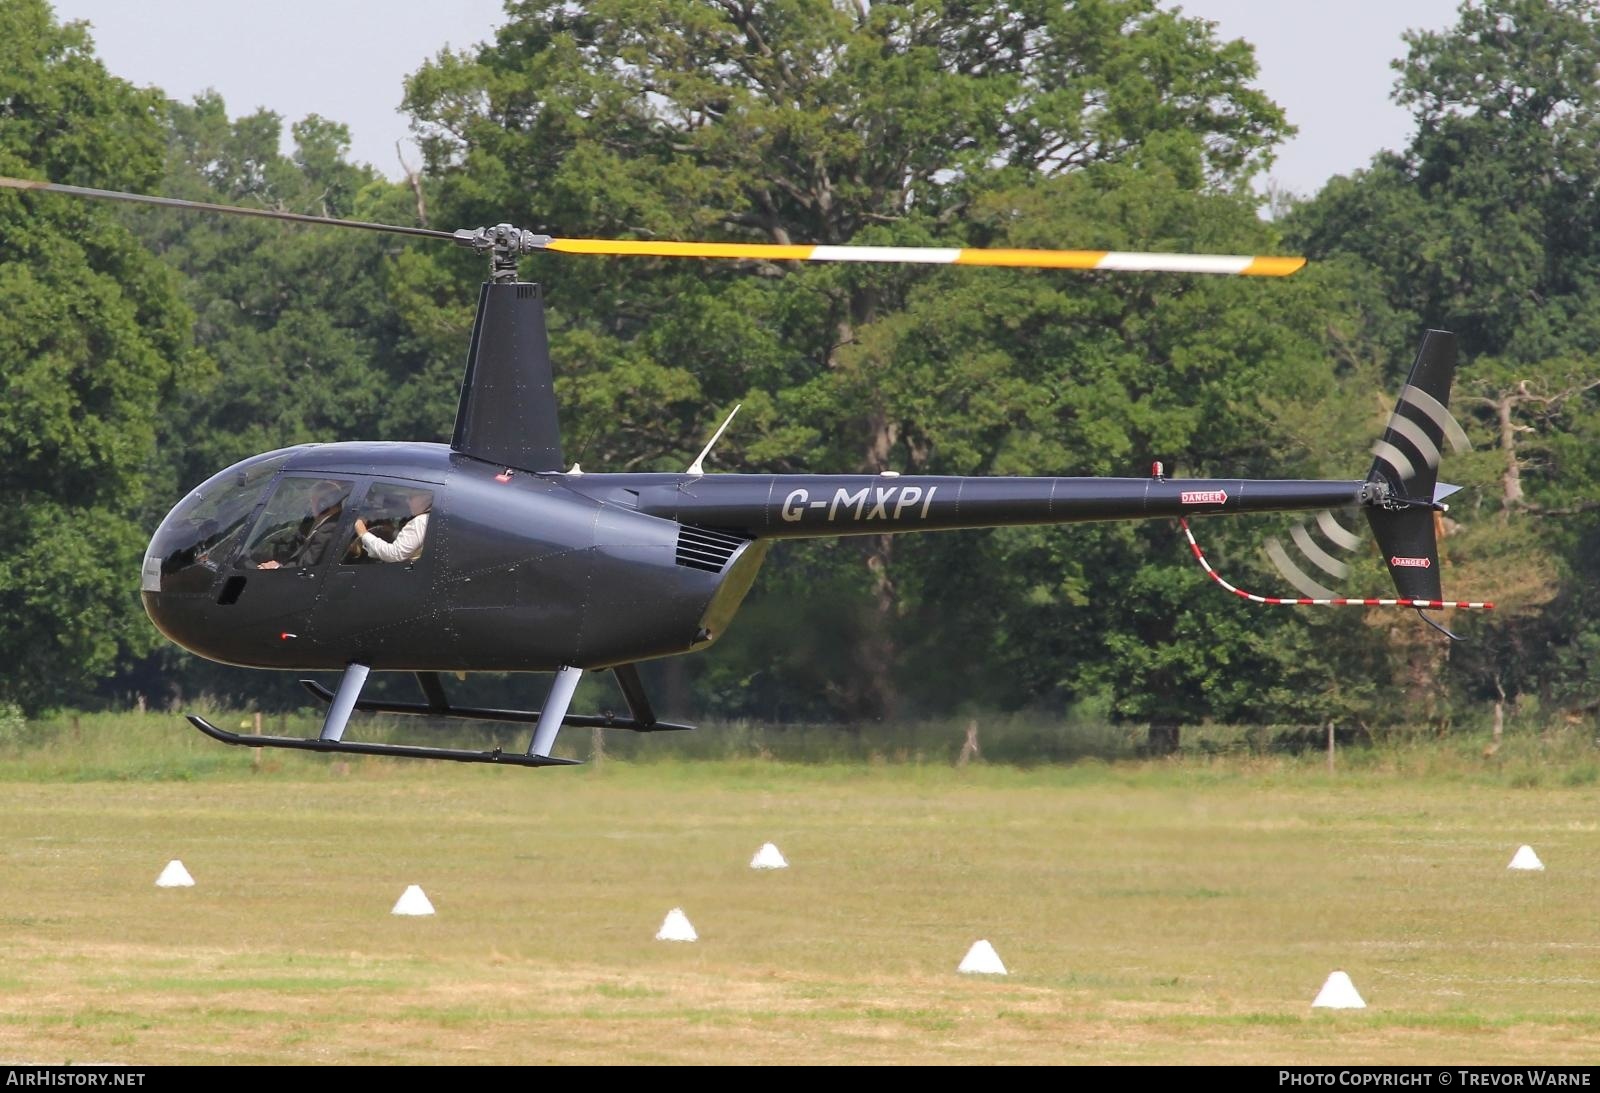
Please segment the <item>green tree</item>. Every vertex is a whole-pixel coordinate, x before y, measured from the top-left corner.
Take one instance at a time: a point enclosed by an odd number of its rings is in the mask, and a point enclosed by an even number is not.
[[[389,281],[393,259],[404,250],[399,239],[370,233],[303,227],[214,214],[134,210],[129,217],[155,252],[184,275],[185,292],[197,317],[196,342],[219,366],[215,384],[187,392],[165,414],[177,488],[181,491],[246,455],[298,442],[358,439],[440,439],[449,433],[454,392],[448,384],[419,393],[418,358],[410,334],[390,298]],[[190,104],[164,103],[168,147],[161,192],[197,200],[337,217],[412,222],[415,212],[401,188],[346,160],[349,134],[344,126],[313,116],[292,125],[293,151],[280,154],[281,119],[266,110],[230,121],[221,97],[209,92]]]
[[[33,709],[82,694],[126,657],[149,648],[154,637],[136,598],[139,561],[148,534],[137,518],[146,499],[144,475],[156,451],[155,413],[161,402],[196,376],[201,366],[189,343],[190,317],[180,298],[176,277],[142,249],[109,208],[52,196],[3,192],[0,201],[0,482],[9,515],[0,531],[0,697]],[[106,74],[82,25],[58,25],[43,0],[2,0],[0,15],[0,174],[109,188],[150,189],[160,178],[162,146],[157,96]]]

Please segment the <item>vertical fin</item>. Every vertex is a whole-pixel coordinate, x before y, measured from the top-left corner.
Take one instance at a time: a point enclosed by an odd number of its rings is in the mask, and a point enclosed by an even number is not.
[[[1400,509],[1369,508],[1365,511],[1400,598],[1419,600],[1440,600],[1442,596],[1434,511],[1420,505]]]
[[[1401,598],[1437,601],[1441,596],[1436,520],[1431,504],[1437,499],[1439,455],[1447,442],[1458,451],[1466,447],[1466,436],[1448,410],[1451,386],[1457,361],[1456,337],[1447,331],[1429,330],[1425,335],[1385,433],[1374,449],[1377,454],[1366,481],[1384,484],[1401,502],[1381,503],[1365,512]]]
[[[1433,496],[1441,447],[1447,440],[1458,449],[1465,436],[1448,412],[1450,389],[1457,360],[1457,342],[1454,334],[1443,330],[1427,330],[1387,428],[1373,449],[1376,457],[1367,477],[1368,482],[1386,481],[1391,491],[1399,496],[1429,500]]]

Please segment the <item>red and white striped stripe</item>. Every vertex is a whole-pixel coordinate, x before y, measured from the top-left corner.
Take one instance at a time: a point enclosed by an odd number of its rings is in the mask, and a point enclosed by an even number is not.
[[[1492,602],[1476,602],[1386,598],[1292,598],[1263,596],[1241,590],[1224,579],[1210,565],[1196,541],[1186,519],[1180,517],[1178,521],[1197,560],[1209,577],[1228,591],[1252,602],[1269,605],[1332,606],[1393,606],[1426,609],[1470,609],[1493,610]]]

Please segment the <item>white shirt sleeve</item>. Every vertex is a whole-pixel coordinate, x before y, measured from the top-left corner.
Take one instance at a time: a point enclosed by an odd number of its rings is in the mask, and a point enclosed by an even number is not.
[[[420,556],[430,514],[422,513],[409,521],[396,537],[393,543],[387,543],[369,531],[361,536],[361,543],[369,555],[385,562],[412,560]]]

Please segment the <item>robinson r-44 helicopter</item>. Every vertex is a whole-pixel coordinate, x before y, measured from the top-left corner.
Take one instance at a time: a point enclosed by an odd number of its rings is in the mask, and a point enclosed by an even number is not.
[[[1157,463],[1147,478],[989,477],[705,473],[702,463],[723,429],[683,473],[588,473],[564,463],[540,287],[518,280],[518,258],[542,250],[576,254],[919,263],[1284,276],[1305,264],[1300,258],[1067,251],[798,246],[550,238],[504,224],[454,233],[2,178],[0,186],[443,239],[488,256],[492,275],[482,287],[451,441],[307,444],[253,456],[216,474],[179,501],[154,532],[139,575],[142,603],[158,630],[185,649],[218,662],[254,668],[343,672],[337,691],[301,681],[328,708],[317,738],[240,736],[189,714],[192,725],[220,742],[238,745],[540,767],[577,762],[551,755],[561,726],[600,726],[646,732],[691,727],[657,720],[638,675],[638,662],[705,649],[725,633],[775,540],[1128,519],[1188,516],[1307,510],[1327,541],[1348,551],[1361,542],[1333,513],[1364,512],[1399,592],[1395,599],[1340,599],[1319,585],[1278,548],[1268,551],[1303,597],[1265,597],[1239,590],[1214,573],[1190,535],[1193,552],[1215,581],[1244,598],[1267,604],[1363,604],[1427,609],[1491,607],[1441,599],[1435,515],[1454,488],[1436,481],[1441,449],[1466,440],[1447,408],[1457,349],[1453,334],[1428,331],[1368,473],[1362,480],[1169,479]],[[356,710],[533,724],[527,751],[471,750],[344,740],[350,716]],[[540,711],[464,708],[446,698],[443,673],[554,672],[548,698]],[[607,669],[618,680],[629,714],[576,715],[568,711],[582,673]],[[360,699],[371,671],[413,672],[425,699],[421,704]],[[1332,574],[1344,564],[1311,537],[1309,520],[1291,536],[1305,557]]]

